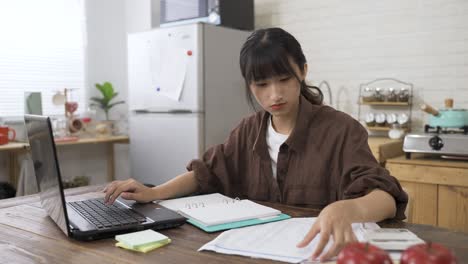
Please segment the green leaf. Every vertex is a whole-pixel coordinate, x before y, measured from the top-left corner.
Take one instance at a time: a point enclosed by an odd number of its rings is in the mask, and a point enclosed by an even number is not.
[[[94,97],[92,98],[90,98],[90,100],[95,102],[98,103],[99,107],[103,107],[105,106],[105,102],[104,104],[103,99]]]
[[[105,82],[103,85],[103,87],[104,93],[103,93],[105,98],[108,99],[109,102],[110,100],[111,99],[113,94],[114,94],[114,90],[112,84],[109,82]]]
[[[111,104],[111,100],[117,97],[119,93],[115,92],[113,87],[111,83],[109,82],[105,82],[101,84],[97,83],[95,85],[102,95],[102,98],[98,97],[91,97],[90,100],[97,103],[90,104],[94,106],[98,106],[102,109],[107,113],[109,109],[116,105],[125,103],[125,101],[120,101],[112,103]]]
[[[112,99],[116,97],[119,93],[117,92],[113,94],[111,98]]]
[[[119,102],[115,102],[109,105],[108,108],[109,109],[115,106],[116,105],[125,103],[125,101],[117,101]]]
[[[103,100],[103,98],[93,97],[91,97],[90,100],[101,103]]]
[[[100,91],[103,96],[104,97],[105,97],[105,93],[104,88],[103,86],[97,83],[95,85],[98,90]]]

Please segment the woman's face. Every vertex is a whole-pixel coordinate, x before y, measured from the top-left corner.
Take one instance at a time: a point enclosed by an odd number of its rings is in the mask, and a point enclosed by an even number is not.
[[[252,82],[249,86],[250,89],[257,101],[262,107],[266,111],[275,117],[280,117],[295,116],[295,112],[298,108],[300,93],[300,82],[292,75],[283,75],[281,76],[277,76],[267,79]],[[295,63],[291,63],[292,66],[296,74],[301,80],[305,80],[305,75],[307,71],[307,65],[304,65],[304,71],[303,73]]]

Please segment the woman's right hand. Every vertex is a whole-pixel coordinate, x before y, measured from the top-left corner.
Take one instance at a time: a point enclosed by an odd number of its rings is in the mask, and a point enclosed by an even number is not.
[[[141,203],[149,202],[153,200],[155,190],[144,185],[137,181],[133,179],[130,179],[122,181],[114,181],[107,185],[103,190],[105,194],[104,202],[109,205],[113,204],[113,203],[120,195],[123,199],[130,200],[134,200],[138,202],[143,202]]]

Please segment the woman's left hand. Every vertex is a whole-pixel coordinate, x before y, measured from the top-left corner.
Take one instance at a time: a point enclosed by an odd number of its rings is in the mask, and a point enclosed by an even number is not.
[[[320,239],[311,257],[313,259],[315,259],[321,255],[331,236],[333,236],[333,244],[329,250],[320,257],[320,261],[327,260],[337,255],[344,246],[349,243],[357,240],[352,229],[351,217],[353,213],[352,207],[344,201],[339,201],[329,205],[323,209],[309,231],[301,242],[296,246],[301,248],[307,246],[320,232]]]

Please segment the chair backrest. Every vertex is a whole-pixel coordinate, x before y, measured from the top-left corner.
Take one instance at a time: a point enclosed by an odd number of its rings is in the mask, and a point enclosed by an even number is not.
[[[412,220],[413,203],[412,196],[412,194],[407,189],[403,188],[401,189],[407,193],[408,197],[408,202],[407,206],[405,210],[406,219],[402,221],[410,223],[414,222]]]

